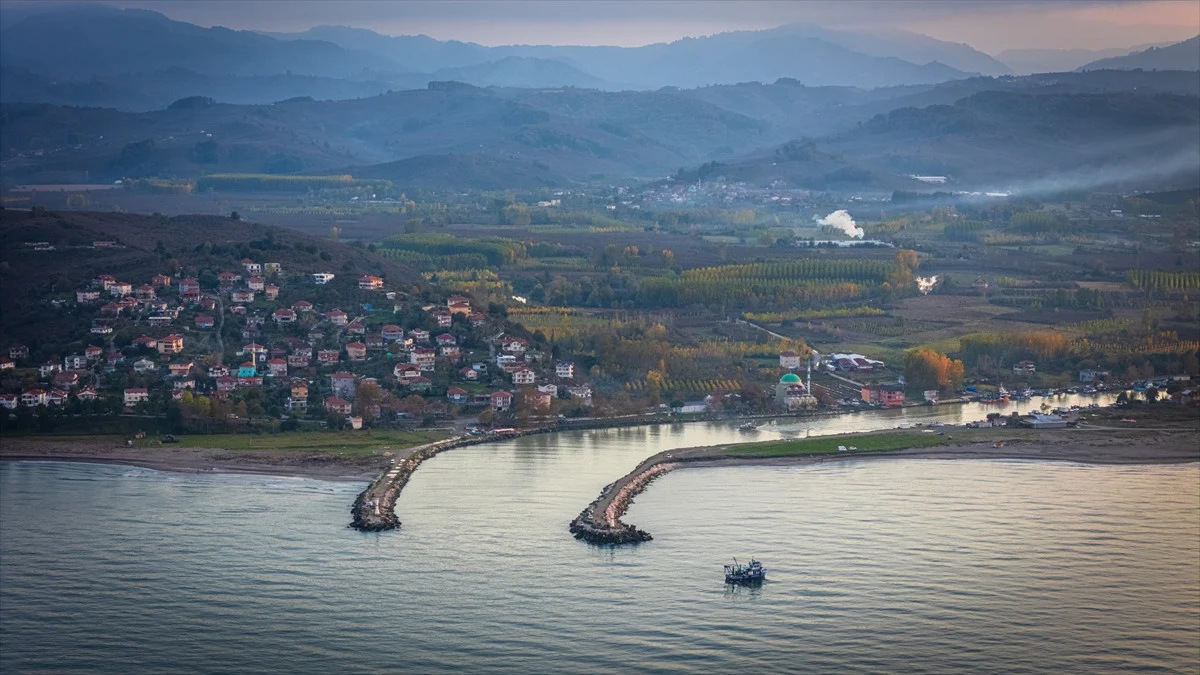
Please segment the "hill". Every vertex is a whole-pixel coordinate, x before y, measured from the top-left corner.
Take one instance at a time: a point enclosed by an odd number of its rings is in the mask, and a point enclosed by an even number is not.
[[[1141,69],[1146,70],[1172,70],[1195,71],[1200,70],[1200,35],[1187,40],[1163,47],[1154,47],[1126,55],[1102,59],[1081,66],[1079,70],[1102,70],[1106,69],[1121,70]]]
[[[775,181],[810,189],[875,190],[934,188],[914,176],[935,176],[945,180],[936,189],[1037,192],[1087,186],[1116,185],[1143,187],[1164,182],[1190,186],[1200,179],[1200,107],[1196,97],[1172,94],[1139,95],[1127,93],[1034,95],[1026,93],[987,91],[971,95],[949,105],[898,108],[865,121],[855,129],[815,141],[791,142],[765,155],[725,165],[701,167],[709,174],[764,185]]]
[[[52,212],[36,215],[28,211],[0,210],[0,279],[6,292],[0,295],[0,342],[32,344],[63,334],[79,320],[64,310],[54,309],[46,300],[70,293],[103,272],[131,279],[145,279],[176,266],[179,274],[190,275],[234,269],[244,257],[281,262],[286,273],[329,271],[350,277],[366,273],[383,276],[392,283],[424,284],[422,277],[407,267],[362,248],[316,238],[286,229],[214,216],[181,216],[172,218],[115,213],[75,212]],[[56,250],[35,252],[25,242],[49,242]],[[115,241],[118,248],[92,248],[93,241]]]
[[[22,67],[46,76],[72,78],[122,74],[176,67],[209,74],[236,75],[266,75],[292,73],[324,77],[350,77],[365,71],[398,70],[394,65],[378,56],[315,40],[280,41],[249,31],[236,31],[221,27],[204,28],[185,22],[173,21],[160,14],[143,10],[119,10],[100,5],[62,5],[16,22],[0,31],[0,58],[7,67]]]

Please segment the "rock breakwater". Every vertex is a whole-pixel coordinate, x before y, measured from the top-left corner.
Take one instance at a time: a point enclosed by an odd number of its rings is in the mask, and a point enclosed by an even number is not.
[[[569,531],[578,539],[595,544],[626,544],[653,540],[650,534],[620,520],[636,495],[641,493],[654,479],[676,468],[679,464],[672,462],[655,462],[648,465],[644,464],[627,476],[605,487],[600,496],[585,508],[569,525]]]

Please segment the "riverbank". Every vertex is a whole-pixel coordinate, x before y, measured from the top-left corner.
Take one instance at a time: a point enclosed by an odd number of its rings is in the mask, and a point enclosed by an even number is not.
[[[940,436],[919,432],[881,432],[822,437],[798,441],[755,444],[740,443],[680,449],[654,455],[641,462],[632,471],[612,483],[568,525],[574,537],[594,544],[625,544],[652,540],[651,534],[621,521],[635,497],[647,488],[653,480],[672,470],[729,466],[784,466],[886,459],[959,460],[1027,460],[1106,464],[1163,464],[1200,462],[1200,450],[1195,429],[1122,430],[1092,429],[1030,430],[1017,429],[973,430],[953,429],[953,436]]]

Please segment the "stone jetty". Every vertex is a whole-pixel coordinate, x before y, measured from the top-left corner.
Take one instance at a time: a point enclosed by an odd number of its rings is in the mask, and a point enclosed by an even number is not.
[[[621,519],[635,496],[639,494],[656,478],[678,467],[678,462],[663,461],[670,455],[656,455],[638,466],[634,471],[603,489],[599,497],[585,508],[569,525],[569,531],[578,539],[595,544],[622,544],[637,543],[652,540],[652,536],[647,532],[625,523]]]

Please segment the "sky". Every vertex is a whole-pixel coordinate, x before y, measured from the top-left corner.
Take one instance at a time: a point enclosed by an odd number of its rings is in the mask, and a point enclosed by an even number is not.
[[[349,25],[391,35],[425,34],[443,40],[453,39],[489,45],[522,44],[561,44],[635,46],[727,31],[760,29],[798,22],[816,23],[827,27],[860,29],[899,28],[954,42],[963,42],[993,55],[1007,49],[1050,48],[1110,48],[1183,40],[1200,33],[1200,0],[844,0],[837,2],[794,0],[305,0],[89,0],[122,7],[150,9],[179,20],[206,26],[221,25],[237,29],[296,32],[318,25]],[[4,4],[17,5],[21,0],[9,0]]]

